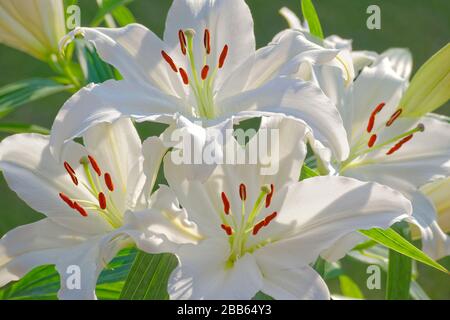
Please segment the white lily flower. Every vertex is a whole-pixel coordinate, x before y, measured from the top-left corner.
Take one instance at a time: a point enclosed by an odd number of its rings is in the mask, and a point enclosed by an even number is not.
[[[63,41],[62,46],[79,33],[94,44],[100,56],[119,70],[124,79],[91,86],[80,91],[67,102],[57,116],[53,127],[58,134],[52,135],[51,145],[57,156],[65,142],[81,134],[95,123],[112,122],[123,116],[130,116],[139,121],[158,121],[173,124],[174,114],[179,114],[190,121],[203,120],[207,126],[221,122],[232,116],[237,123],[241,116],[281,113],[305,120],[313,128],[315,136],[326,146],[332,145],[337,158],[344,159],[348,153],[348,144],[340,145],[338,141],[345,141],[345,131],[336,108],[314,84],[287,77],[297,71],[303,62],[320,63],[334,59],[339,50],[323,48],[306,39],[301,33],[294,31],[287,32],[273,43],[256,51],[252,16],[244,0],[175,0],[169,10],[163,41],[142,25],[133,24],[121,29],[81,28],[74,31]]]
[[[335,48],[344,52],[340,54],[342,64],[348,69],[345,75],[347,84],[353,82],[356,73],[357,74],[366,66],[379,64],[383,59],[388,58],[392,68],[393,68],[398,75],[405,79],[409,79],[413,66],[413,60],[411,52],[407,49],[403,48],[391,48],[380,54],[373,51],[360,50],[356,51],[352,49],[352,40],[342,38],[336,35],[332,35],[326,38],[322,41],[310,35],[309,34],[309,28],[305,22],[303,25],[300,19],[293,11],[286,7],[282,7],[279,12],[286,20],[290,29],[299,30],[305,33],[305,35],[309,35],[308,39],[322,45],[327,48]]]
[[[331,161],[333,168],[331,173],[352,177],[366,181],[375,181],[400,190],[413,202],[414,215],[421,227],[424,251],[434,258],[440,258],[445,253],[442,249],[448,241],[446,235],[440,230],[436,221],[436,214],[432,204],[419,190],[421,186],[431,181],[450,176],[450,126],[448,119],[431,114],[427,115],[422,113],[417,117],[410,117],[403,109],[401,99],[408,84],[408,80],[398,75],[392,68],[391,64],[386,58],[372,67],[365,67],[350,88],[346,88],[344,77],[339,69],[331,66],[313,66],[313,78],[337,105],[343,119],[348,135],[348,142],[351,148],[349,158],[344,161]],[[349,246],[355,244],[350,241]]]
[[[25,52],[39,59],[44,60],[48,59],[49,55],[53,53],[58,53],[58,44],[60,40],[66,33],[63,0],[41,0],[37,1],[21,0],[0,0],[0,42],[17,49]]]
[[[63,154],[64,163],[56,162],[49,151],[49,137],[36,134],[20,134],[8,137],[0,143],[0,167],[9,186],[33,209],[46,215],[43,220],[16,228],[6,234],[0,241],[0,287],[19,279],[36,266],[54,264],[61,277],[61,288],[58,294],[59,299],[95,299],[95,288],[97,279],[101,271],[120,249],[135,243],[140,249],[150,252],[165,250],[161,239],[152,235],[149,228],[156,223],[154,212],[161,210],[176,217],[182,217],[182,210],[169,204],[171,200],[165,191],[157,192],[150,198],[150,194],[162,159],[167,150],[158,138],[149,138],[143,146],[130,120],[122,119],[113,125],[104,124],[90,129],[84,136],[84,146],[74,142],[69,143]],[[79,287],[67,286],[71,274],[71,266],[77,266],[80,272]],[[132,210],[142,210],[148,207],[147,214],[132,214]],[[172,243],[177,241],[171,237]]]
[[[174,252],[179,260],[179,265],[172,273],[169,283],[169,294],[172,299],[251,299],[259,290],[277,299],[329,299],[330,295],[326,284],[310,266],[324,250],[341,238],[357,229],[369,229],[375,227],[386,228],[395,222],[410,217],[411,203],[398,192],[376,183],[361,182],[350,178],[328,176],[311,178],[298,183],[299,172],[307,151],[305,141],[310,132],[307,126],[295,120],[274,116],[269,118],[263,117],[260,130],[244,148],[233,139],[227,146],[234,150],[243,149],[247,155],[251,152],[252,141],[258,141],[262,129],[279,129],[280,141],[289,141],[293,135],[297,137],[292,144],[279,144],[279,157],[272,157],[269,161],[277,161],[280,171],[275,175],[261,175],[262,163],[259,158],[255,164],[219,165],[206,181],[184,179],[190,170],[187,166],[174,164],[168,156],[165,161],[165,171],[169,184],[187,213],[187,218],[192,222],[191,233],[196,235],[197,244],[182,244]]]

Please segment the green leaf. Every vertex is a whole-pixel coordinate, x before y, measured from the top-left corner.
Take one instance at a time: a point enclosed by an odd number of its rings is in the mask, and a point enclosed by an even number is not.
[[[359,287],[351,278],[345,275],[341,275],[340,277],[339,275],[339,280],[341,292],[344,296],[357,299],[364,299],[364,296]]]
[[[389,259],[387,281],[386,299],[391,300],[405,300],[409,299],[410,286],[412,274],[412,259],[391,249],[389,252]],[[391,227],[395,230],[405,239],[409,241],[411,240],[411,236],[409,226],[407,222],[401,222]]]
[[[132,13],[128,8],[124,6],[121,6],[112,11],[112,14],[114,18],[118,23],[121,26],[125,26],[132,23],[135,23],[136,21],[133,14]]]
[[[71,86],[64,85],[50,79],[44,78],[35,78],[31,79],[23,80],[0,88],[0,118],[2,118],[24,104],[64,91],[69,90]]]
[[[100,25],[104,19],[106,15],[111,13],[116,9],[122,6],[129,4],[133,0],[106,0],[108,1],[103,1],[103,3],[93,20],[90,22],[91,27],[96,27]]]
[[[52,300],[57,299],[57,292],[60,287],[60,278],[53,265],[48,265],[35,268],[20,280],[10,284],[0,289],[0,299],[5,300],[28,300],[32,299],[37,300]],[[124,249],[115,257],[101,274],[97,283],[96,294],[99,299],[118,299],[126,278],[137,252],[137,249]]]
[[[300,181],[313,177],[319,176],[319,174],[316,170],[312,169],[306,165],[303,165],[300,176]]]
[[[325,38],[324,37],[320,21],[314,6],[311,0],[301,0],[302,12],[304,17],[308,24],[310,31],[311,34],[321,39]]]
[[[0,123],[0,132],[8,133],[12,134],[21,133],[32,133],[49,134],[49,130],[43,127],[36,125],[31,124],[13,123]]]
[[[422,251],[406,240],[391,228],[384,230],[379,228],[375,228],[370,230],[360,230],[359,232],[380,244],[381,244],[406,256],[423,263],[435,268],[443,272],[448,273],[446,269],[427,255]]]
[[[98,55],[96,50],[94,46],[85,40],[77,39],[76,44],[79,62],[85,78],[87,83],[101,83],[107,80],[116,78],[115,76],[114,69],[108,64],[103,61]]]
[[[142,252],[139,252],[131,269],[121,294],[120,299],[127,300],[168,300],[169,296],[167,292],[167,286],[170,274],[174,270],[178,263],[178,262],[175,256],[171,254],[161,254],[153,255]]]

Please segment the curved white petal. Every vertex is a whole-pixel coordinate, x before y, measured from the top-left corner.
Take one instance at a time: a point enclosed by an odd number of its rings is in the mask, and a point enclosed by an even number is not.
[[[57,158],[59,158],[62,147],[68,141],[83,134],[87,130],[97,124],[106,122],[111,123],[122,117],[129,116],[136,119],[141,120],[157,119],[169,114],[172,115],[178,112],[183,112],[183,108],[179,99],[165,94],[149,86],[143,86],[123,80],[124,81],[118,81],[111,80],[98,85],[91,85],[82,89],[74,95],[67,101],[59,112],[52,127],[51,140],[51,148]]]
[[[438,222],[440,227],[446,232],[450,232],[450,197],[447,196],[450,192],[450,177],[444,179],[440,179],[433,182],[424,186],[420,189],[431,201],[435,207],[438,214]]]
[[[401,190],[413,190],[433,180],[447,177],[450,173],[450,124],[437,118],[431,117],[426,117],[419,119],[415,119],[411,127],[409,119],[398,119],[388,132],[379,137],[381,141],[397,136],[416,126],[416,121],[420,121],[425,127],[425,132],[417,132],[411,140],[394,153],[390,155],[386,155],[386,153],[392,145],[371,154],[340,174],[368,181],[375,181],[392,186]]]
[[[405,79],[409,79],[412,72],[413,66],[413,58],[411,53],[409,49],[401,48],[390,48],[382,53],[379,57],[378,62],[384,58],[388,58],[394,71],[401,77]]]
[[[179,30],[193,29],[195,31],[194,42],[195,59],[197,64],[202,61],[205,54],[204,39],[204,31],[208,27],[211,37],[211,51],[207,58],[207,62],[213,69],[218,64],[220,56],[225,45],[228,45],[229,51],[223,68],[217,73],[216,83],[220,88],[220,83],[228,77],[234,70],[239,65],[245,61],[249,56],[254,54],[255,48],[255,41],[253,29],[253,21],[250,10],[244,0],[174,0],[170,9],[166,22],[166,26],[164,34],[164,40],[170,47],[174,48],[179,47],[179,41],[178,34]],[[198,72],[204,66],[198,65]]]
[[[90,155],[93,156],[100,167],[102,174],[109,173],[113,181],[115,189],[111,194],[115,205],[120,212],[124,212],[129,208],[134,208],[136,195],[141,193],[144,178],[143,174],[143,158],[141,141],[137,132],[131,120],[127,118],[121,118],[112,124],[108,123],[101,123],[87,130],[83,136],[85,146]],[[102,190],[108,190],[105,184]]]
[[[270,81],[266,84],[257,89],[245,92],[239,95],[218,102],[221,112],[225,114],[238,113],[243,115],[248,114],[258,115],[280,113],[300,119],[306,122],[312,129],[315,138],[332,150],[335,156],[339,159],[343,159],[347,158],[349,151],[347,136],[342,120],[337,109],[333,104],[316,85],[299,80],[285,78],[281,77]]]
[[[273,264],[265,262],[261,263],[257,260],[262,273],[264,276],[263,281],[264,283],[261,291],[277,300],[330,300],[330,294],[327,285],[320,275],[309,266],[305,266],[300,268],[283,268]]]
[[[72,199],[80,199],[89,200],[93,202],[98,201],[84,188],[75,186],[65,169],[63,163],[55,160],[49,151],[49,137],[35,134],[17,134],[4,139],[0,144],[0,167],[10,188],[33,209],[44,214],[67,227],[95,234],[109,230],[110,226],[94,212],[89,212],[88,217],[83,217],[61,200],[59,193],[64,193]],[[87,155],[86,151],[80,144],[69,142],[61,157],[70,164],[76,172],[83,171],[79,162],[81,158]],[[83,177],[78,176],[80,185],[84,182]]]
[[[290,181],[298,181],[303,161],[306,155],[306,141],[310,133],[309,129],[302,121],[277,115],[270,117],[263,117],[258,133],[252,137],[244,149],[233,137],[224,147],[224,159],[226,163],[219,165],[204,183],[190,178],[191,165],[187,164],[177,165],[169,154],[166,158],[165,165],[165,174],[169,184],[179,198],[182,206],[186,208],[192,221],[196,222],[202,234],[209,235],[224,235],[221,225],[220,214],[224,209],[220,193],[224,192],[230,201],[232,211],[237,213],[241,211],[241,201],[239,197],[239,187],[242,182],[247,188],[246,212],[250,212],[264,185],[274,185],[275,191]],[[288,145],[284,142],[292,140],[296,142]]]
[[[161,185],[159,189],[152,195],[151,202],[148,209],[137,212],[127,212],[125,219],[125,225],[122,229],[122,231],[132,237],[138,248],[149,253],[162,252],[172,252],[176,253],[180,244],[194,244],[203,239],[198,231],[197,226],[189,220],[185,209],[181,208],[176,197],[173,192],[166,186]]]
[[[382,126],[387,122],[393,113],[397,110],[399,101],[406,84],[406,80],[397,75],[393,70],[388,60],[384,59],[380,63],[373,67],[365,67],[359,76],[355,81],[353,88],[353,102],[352,109],[353,117],[352,122],[353,124],[351,137],[352,141],[352,145],[357,143],[361,135],[365,133],[367,128],[368,122],[371,114],[379,104],[384,103],[386,104],[382,111],[377,114],[375,128]]]
[[[262,276],[256,263],[255,259],[252,255],[247,254],[236,261],[232,267],[227,267],[226,264],[229,254],[229,245],[227,239],[208,239],[197,245],[188,245],[182,246],[177,254],[180,264],[173,272],[169,280],[168,290],[171,299],[204,299],[209,300],[213,299],[226,300],[248,300],[254,297],[257,292],[262,288]]]
[[[292,267],[300,267],[315,261],[321,252],[331,247],[342,237],[360,229],[385,228],[398,221],[411,218],[411,202],[400,193],[385,186],[374,183],[363,182],[353,179],[342,177],[314,177],[298,183],[289,184],[285,198],[279,199],[275,198],[272,206],[281,208],[275,221],[279,224],[289,227],[271,232],[269,228],[262,229],[260,233],[269,232],[273,239],[280,239],[258,250],[265,256],[281,263],[285,261],[290,261]]]
[[[120,247],[118,243],[110,242],[113,236],[106,234],[93,237],[85,233],[75,232],[60,225],[47,218],[32,224],[26,225],[15,229],[6,234],[0,241],[0,286],[19,279],[34,268],[41,265],[54,264],[61,277],[61,288],[57,295],[61,299],[95,299],[95,288],[98,276],[103,268],[115,254]],[[75,273],[79,275],[79,285],[73,287],[69,284],[77,284],[69,277]],[[115,242],[120,241],[116,238]]]
[[[280,15],[285,19],[288,24],[290,29],[295,29],[303,31],[303,27],[300,19],[293,11],[286,7],[282,7],[279,11]]]
[[[164,50],[175,58],[176,58],[162,40],[144,26],[139,24],[130,24],[122,28],[77,28],[68,35],[67,38],[73,38],[78,34],[82,34],[86,40],[90,42],[96,47],[97,51],[101,58],[118,69],[125,80],[142,85],[148,84],[170,95],[181,96],[184,92],[179,77],[175,74],[162,57],[161,51]],[[63,43],[69,39],[64,39]]]
[[[296,75],[301,68],[302,63],[306,62],[314,64],[320,64],[332,61],[338,53],[338,50],[326,49],[308,40],[302,33],[291,30],[286,30],[279,34],[277,38],[267,46],[257,50],[255,56],[251,57],[236,70],[226,81],[217,96],[217,100],[221,100],[234,94],[238,94],[242,91],[246,91],[255,89],[263,85],[273,79],[283,75]]]
[[[434,259],[439,259],[450,254],[450,238],[441,228],[438,223],[439,222],[437,212],[435,207],[431,201],[425,195],[418,191],[414,192],[410,192],[407,194],[413,205],[413,215],[419,224],[422,241],[422,250]]]
[[[139,186],[134,195],[133,200],[135,210],[145,210],[148,206],[150,196],[155,187],[155,185],[158,175],[164,156],[168,150],[168,148],[159,137],[151,137],[146,139],[142,145],[142,151],[144,158],[143,167],[141,172],[145,176],[139,180]]]

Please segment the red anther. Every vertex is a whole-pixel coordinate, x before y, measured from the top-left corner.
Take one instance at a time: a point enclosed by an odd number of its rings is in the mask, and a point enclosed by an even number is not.
[[[375,120],[375,115],[372,114],[369,119],[367,127],[367,131],[369,134],[372,130],[374,126]]]
[[[76,202],[74,202],[74,209],[78,211],[83,217],[87,217],[88,216],[87,211],[83,208]]]
[[[399,150],[402,146],[413,138],[413,134],[410,135],[406,137],[401,140],[389,150],[386,154],[386,155],[390,155]]]
[[[274,212],[268,216],[264,219],[264,226],[265,226],[269,225],[272,220],[276,218],[277,214],[277,212]]]
[[[260,230],[262,228],[265,226],[265,220],[263,220],[261,221],[254,226],[253,229],[252,233],[253,235],[257,235],[257,234]]]
[[[367,128],[367,132],[370,133],[372,130],[373,129],[376,117],[376,115],[380,112],[381,112],[385,105],[384,101],[383,103],[378,104],[377,106],[372,112],[370,117],[369,120]]]
[[[223,224],[221,224],[221,228],[225,231],[228,236],[231,236],[233,232],[232,228],[230,226]]]
[[[102,210],[106,209],[107,205],[106,200],[106,198],[103,192],[100,192],[98,196],[99,205]]]
[[[206,50],[207,55],[208,53],[209,55],[211,51],[210,40],[210,33],[208,29],[205,29],[204,36],[204,46]]]
[[[73,202],[68,196],[63,193],[59,193],[60,198],[67,204],[70,208],[75,209],[75,207]]]
[[[230,211],[230,204],[228,199],[225,193],[223,192],[222,191],[221,196],[223,204],[224,212],[227,216],[228,215]]]
[[[206,65],[202,68],[201,75],[202,80],[205,80],[207,78],[209,70],[209,66],[207,65]]]
[[[74,170],[70,165],[68,162],[64,162],[64,166],[66,170],[69,174],[70,175],[74,175],[76,174]]]
[[[179,68],[180,74],[182,78],[184,84],[187,85],[189,84],[189,80],[188,76],[186,72],[183,68]]]
[[[162,56],[167,63],[168,63],[172,70],[176,73],[178,72],[177,67],[173,60],[165,51],[161,51]]]
[[[222,68],[225,62],[228,52],[228,45],[225,45],[220,55],[219,60],[219,66],[217,67]]]
[[[385,103],[383,102],[381,103],[373,110],[372,115],[375,115],[382,111],[383,107],[384,109]]]
[[[373,134],[370,138],[368,142],[368,147],[371,148],[372,148],[375,143],[377,139],[377,135],[375,134]]]
[[[91,156],[89,154],[88,158],[92,167],[99,177],[102,175],[100,174],[102,174],[99,166],[95,159]]]
[[[402,113],[402,109],[398,109],[390,118],[386,124],[387,127],[391,126],[397,119]]]
[[[109,173],[105,173],[104,178],[105,183],[107,187],[109,190],[109,191],[113,192],[114,190],[114,185],[110,174]]]
[[[184,32],[181,30],[179,30],[178,37],[179,35],[179,39],[181,50],[184,56],[185,54],[186,56],[186,40]]]
[[[266,195],[265,203],[265,207],[268,208],[270,206],[272,199],[274,191],[274,186],[275,185],[271,184],[271,189],[270,193]]]
[[[242,201],[245,201],[247,197],[246,187],[245,184],[241,183],[239,187],[239,194]]]

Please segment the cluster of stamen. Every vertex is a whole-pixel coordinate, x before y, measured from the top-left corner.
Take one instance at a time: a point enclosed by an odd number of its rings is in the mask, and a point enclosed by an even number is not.
[[[179,74],[184,85],[191,87],[197,101],[198,106],[196,106],[199,115],[205,117],[210,118],[214,117],[213,111],[212,90],[212,84],[218,70],[223,68],[228,54],[229,46],[225,44],[213,70],[208,63],[208,57],[211,53],[211,34],[208,28],[204,30],[203,41],[204,53],[202,69],[197,70],[194,55],[193,40],[195,33],[192,29],[187,30],[179,30],[178,35],[179,45],[182,55],[186,57],[191,70],[189,75],[187,70],[182,67],[179,67],[172,57],[162,49],[161,55],[172,71]]]
[[[367,144],[369,151],[376,147],[380,148],[390,144],[395,143],[386,153],[386,155],[390,155],[394,153],[399,150],[402,146],[411,140],[416,132],[423,132],[424,128],[423,124],[420,124],[415,128],[388,141],[380,143],[376,146],[377,139],[378,137],[376,133],[373,133],[375,125],[376,118],[379,113],[384,109],[385,103],[383,102],[378,105],[372,112],[369,118],[367,126],[367,133],[371,134],[368,140]],[[403,111],[400,107],[393,113],[385,124],[385,127],[391,127],[395,122],[401,115]]]
[[[256,236],[263,228],[268,227],[273,220],[277,217],[278,213],[275,211],[261,219],[257,221],[263,207],[267,209],[271,206],[274,193],[274,184],[266,185],[261,188],[260,194],[253,207],[252,211],[248,215],[245,211],[247,198],[247,188],[245,184],[241,183],[239,186],[239,194],[242,204],[242,211],[240,216],[236,216],[231,209],[230,202],[225,192],[220,193],[223,206],[223,212],[221,212],[221,217],[222,223],[220,227],[230,239],[230,244],[232,248],[232,252],[230,258],[230,262],[235,261],[239,256],[252,249],[246,247],[246,242],[249,236]],[[240,222],[236,219],[240,218]]]
[[[96,203],[87,200],[79,199],[72,199],[64,193],[59,193],[59,196],[63,202],[67,204],[70,208],[78,212],[81,216],[86,217],[88,216],[88,210],[95,210],[101,213],[111,225],[116,226],[121,225],[121,218],[110,196],[107,200],[107,194],[111,194],[115,188],[111,175],[107,172],[103,173],[95,158],[89,154],[89,156],[80,158],[80,163],[83,167],[85,176],[87,179],[88,183],[81,183],[81,186],[76,172],[68,162],[64,162],[64,167],[71,180],[75,187],[84,187],[97,199]],[[102,190],[101,180],[102,177],[107,190],[108,191]]]

